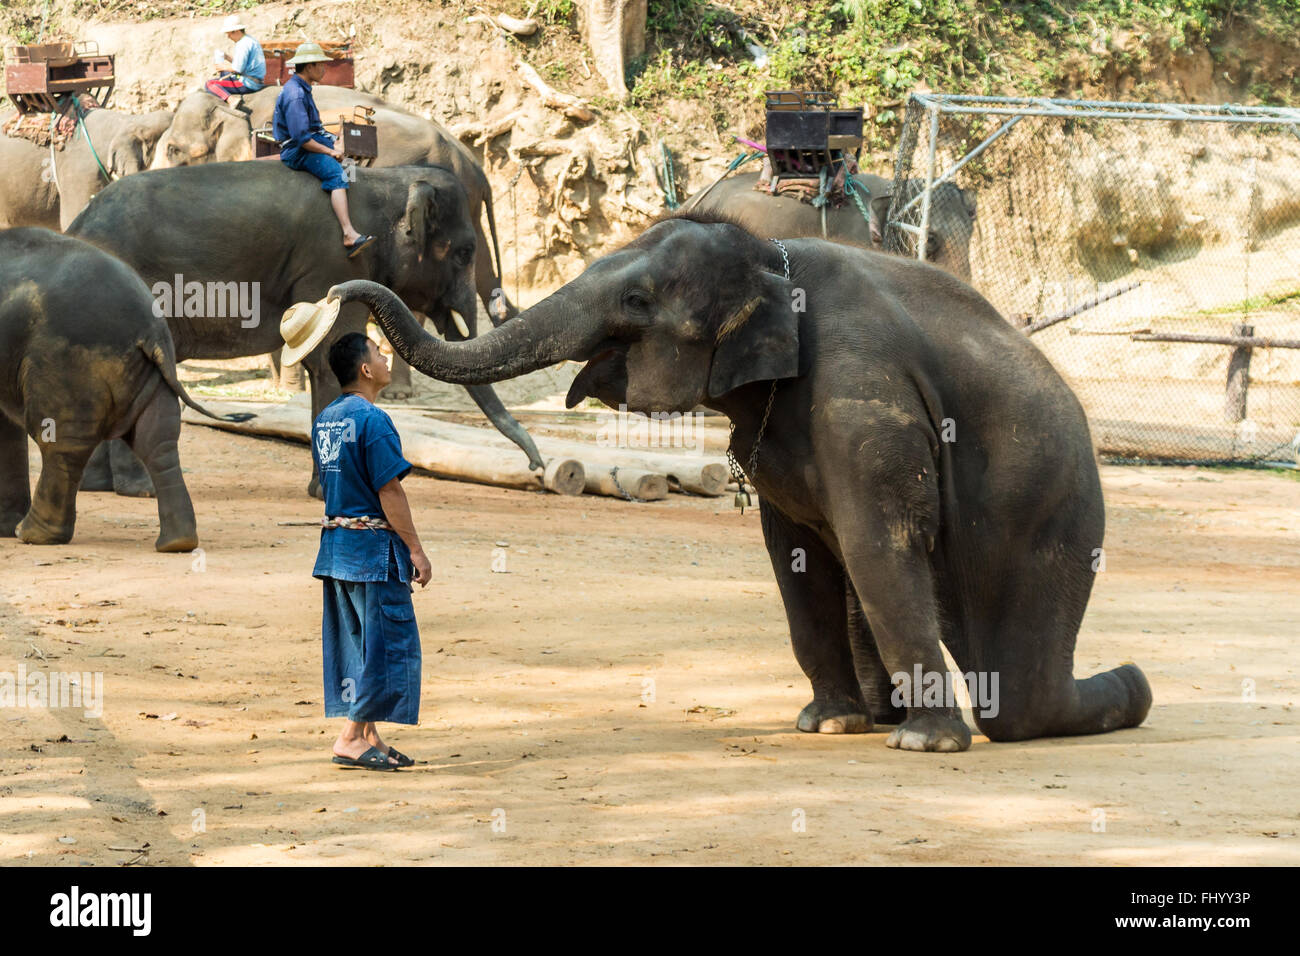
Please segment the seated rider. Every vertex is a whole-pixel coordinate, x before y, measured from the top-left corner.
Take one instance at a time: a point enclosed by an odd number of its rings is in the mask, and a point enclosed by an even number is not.
[[[350,222],[347,198],[348,181],[340,162],[345,153],[325,131],[310,86],[322,81],[329,58],[317,43],[304,43],[297,48],[295,56],[288,64],[294,68],[294,74],[285,84],[277,100],[273,117],[273,134],[281,149],[280,158],[290,169],[307,171],[321,181],[323,189],[329,192],[331,205],[342,229],[344,246],[349,250],[348,257],[353,258],[376,238],[358,233]]]
[[[220,51],[217,52],[218,76],[205,84],[205,89],[226,102],[233,94],[243,94],[256,92],[263,88],[266,69],[265,58],[261,45],[245,32],[246,27],[238,15],[227,16],[222,30],[235,45],[233,59]]]

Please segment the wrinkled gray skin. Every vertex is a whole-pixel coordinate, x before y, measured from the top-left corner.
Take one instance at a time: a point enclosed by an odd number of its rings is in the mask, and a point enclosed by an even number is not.
[[[49,148],[41,148],[24,139],[0,136],[0,228],[26,226],[65,229],[107,183],[85,138],[79,132],[60,150],[55,149],[52,171],[49,161],[51,154]],[[122,177],[148,169],[157,142],[171,122],[172,114],[165,110],[137,116],[108,109],[95,109],[85,116],[85,127],[101,163],[112,176]],[[1,126],[15,114],[10,111],[0,115]]]
[[[794,651],[815,695],[796,720],[799,730],[828,733],[866,732],[876,723],[900,723],[885,740],[893,748],[922,751],[964,751],[972,739],[958,709],[941,700],[911,700],[903,711],[890,701],[891,674],[946,673],[941,641],[964,672],[998,674],[997,713],[975,714],[979,729],[995,741],[1104,732],[1140,724],[1152,703],[1146,677],[1132,664],[1079,681],[1072,676],[1073,647],[1094,579],[1092,563],[1103,538],[1104,508],[1089,430],[1078,400],[1041,353],[972,289],[934,266],[817,239],[787,240],[792,278],[784,278],[780,249],[734,225],[677,218],[660,222],[512,321],[466,344],[446,344],[423,333],[391,293],[369,282],[346,282],[329,295],[368,305],[412,366],[439,380],[462,383],[496,382],[566,359],[587,362],[567,395],[570,407],[589,396],[639,412],[687,412],[700,402],[728,415],[735,426],[732,448],[741,463],[749,461],[774,382],[778,383],[756,473],[763,530],[788,617]]]
[[[188,396],[177,380],[172,342],[165,323],[153,314],[153,299],[143,282],[122,262],[84,243],[43,229],[21,228],[0,233],[0,441],[0,535],[36,544],[68,543],[74,532],[76,494],[82,473],[97,444],[108,438],[121,438],[140,457],[157,490],[160,533],[154,546],[161,552],[190,551],[198,546],[194,510],[182,476],[177,448],[180,426],[178,398],[205,414],[210,414]],[[34,498],[29,491],[27,441],[29,435],[41,452],[42,466]]]
[[[897,228],[886,230],[894,180],[863,173],[855,177],[869,192],[868,212],[879,238],[874,240],[871,229],[853,199],[837,209],[826,209],[826,233],[823,237],[821,210],[796,198],[770,195],[754,189],[759,173],[729,175],[696,201],[683,203],[683,211],[723,216],[740,224],[762,238],[822,237],[915,256],[912,239]],[[976,213],[975,196],[951,184],[943,184],[933,192],[926,260],[968,282],[970,278],[970,247]],[[921,190],[922,182],[914,180],[908,182],[909,198]],[[907,217],[919,224],[919,210]]]
[[[178,359],[221,359],[264,354],[281,348],[280,317],[293,303],[320,301],[332,284],[350,278],[371,278],[391,286],[410,307],[428,315],[441,335],[460,338],[449,311],[459,311],[473,336],[476,316],[472,274],[476,245],[464,191],[453,174],[436,166],[361,170],[349,193],[352,218],[358,229],[379,238],[356,259],[348,259],[327,196],[313,176],[273,163],[222,163],[147,172],[113,183],[67,230],[115,254],[138,272],[152,290],[159,281],[170,287],[178,273],[188,282],[259,283],[259,322],[247,329],[239,316],[168,317]],[[366,309],[355,304],[343,310],[332,332],[302,361],[311,382],[313,418],[341,392],[327,361],[328,346],[345,332],[365,330]],[[544,465],[528,433],[510,416],[489,385],[467,389],[495,426],[527,453],[532,467]],[[319,497],[319,481],[314,470],[308,492]],[[137,493],[147,493],[147,483],[140,482]]]
[[[378,156],[375,166],[436,165],[450,169],[465,189],[476,241],[475,282],[481,301],[495,325],[514,312],[506,300],[494,304],[491,297],[503,286],[497,272],[500,264],[490,187],[484,172],[469,150],[442,126],[388,103],[376,96],[344,87],[314,86],[313,95],[324,123],[334,122],[341,111],[350,116],[356,104],[376,108],[375,121],[378,128]],[[242,105],[251,110],[251,116],[224,106],[218,98],[202,90],[190,94],[179,105],[171,125],[160,142],[151,168],[157,169],[219,161],[252,159],[251,130],[270,124],[281,86],[274,86],[244,97]],[[481,218],[486,211],[489,234],[485,234]]]

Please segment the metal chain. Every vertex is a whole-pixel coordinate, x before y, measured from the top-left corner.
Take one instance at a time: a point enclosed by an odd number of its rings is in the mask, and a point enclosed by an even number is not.
[[[773,379],[764,413],[752,447],[747,470],[750,484],[757,490],[755,481],[757,470],[760,446],[769,421],[779,380]],[[730,471],[738,486],[738,498],[742,495],[748,497],[746,490],[746,475],[741,469],[732,449],[734,441],[735,424],[733,420],[730,425],[727,458]],[[788,281],[791,277],[791,267],[788,252],[783,242],[777,239],[771,239],[782,254],[785,277]]]
[[[613,466],[609,473],[613,481],[616,488],[626,500],[638,503],[646,503],[647,499],[641,499],[631,494],[622,486],[617,477],[618,466]]]

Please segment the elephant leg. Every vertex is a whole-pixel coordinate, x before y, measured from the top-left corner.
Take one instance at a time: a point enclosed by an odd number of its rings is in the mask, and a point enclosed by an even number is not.
[[[391,400],[403,400],[411,397],[415,393],[412,385],[410,365],[394,350],[390,358],[391,383],[380,392],[381,397]],[[425,316],[418,314],[417,318],[423,328],[425,323]]]
[[[295,392],[300,392],[305,390],[307,386],[307,378],[301,363],[286,365],[282,363],[280,353],[274,353],[278,372],[276,381],[279,388],[286,391]]]
[[[41,452],[42,466],[30,509],[17,528],[17,536],[28,544],[64,544],[71,540],[75,524],[75,499],[84,469],[97,443],[93,437],[81,440],[62,434],[58,443],[38,443]]]
[[[796,659],[812,685],[814,698],[799,714],[795,725],[800,731],[827,733],[864,733],[872,730],[872,718],[860,690],[848,637],[844,593],[845,585],[844,572],[839,562],[812,529],[797,525],[761,498],[760,511],[764,536],[784,604]]]
[[[113,491],[113,472],[111,462],[109,442],[101,442],[95,449],[83,472],[80,490],[89,491]]]
[[[131,449],[142,460],[156,492],[160,525],[160,532],[154,547],[159,552],[192,552],[198,545],[195,516],[192,503],[183,478],[178,449],[180,430],[180,412],[177,398],[168,388],[160,387],[137,420],[130,434]]]
[[[545,464],[531,437],[523,427],[506,409],[490,385],[466,386],[467,391],[479,407],[498,430],[523,450],[528,457],[530,469],[543,469]]]
[[[27,435],[21,425],[0,414],[0,537],[14,537],[19,524],[30,509],[31,502],[28,460]]]
[[[892,700],[894,688],[887,670],[882,660],[859,600],[846,575],[845,580],[845,596],[848,633],[857,678],[874,724],[879,725],[899,725],[906,719],[906,708],[894,704]]]
[[[989,629],[990,640],[981,641],[974,671],[986,680],[987,701],[973,701],[974,719],[981,732],[996,742],[1100,733],[1141,725],[1152,704],[1152,690],[1143,672],[1132,662],[1081,680],[1073,677],[1074,644],[1093,583],[1092,556],[1102,540],[1099,533],[1064,545],[1059,541],[1007,564],[1000,577],[1005,589],[1001,606],[1006,609]]]
[[[154,497],[155,491],[149,472],[145,466],[124,440],[118,439],[108,442],[113,478],[113,490],[120,495],[132,497]]]

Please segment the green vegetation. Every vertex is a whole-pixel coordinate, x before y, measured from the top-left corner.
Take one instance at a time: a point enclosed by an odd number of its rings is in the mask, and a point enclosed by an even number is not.
[[[808,0],[802,3],[710,2],[703,0],[649,0],[648,54],[632,89],[633,105],[651,107],[670,97],[708,100],[749,98],[757,105],[765,88],[824,89],[835,91],[843,103],[867,103],[871,119],[869,137],[879,143],[893,140],[905,98],[920,86],[951,92],[1016,95],[1080,95],[1082,85],[1098,81],[1106,70],[1140,73],[1143,62],[1162,63],[1170,52],[1206,47],[1214,60],[1236,73],[1238,59],[1223,43],[1230,29],[1288,46],[1300,46],[1300,4],[1295,0],[1257,0],[1248,7],[1237,0],[1025,0],[1001,4],[995,0]],[[1300,79],[1294,76],[1274,83],[1272,76],[1249,79],[1243,96],[1280,105],[1300,102]],[[768,64],[761,68],[752,56],[751,44],[763,46]]]

